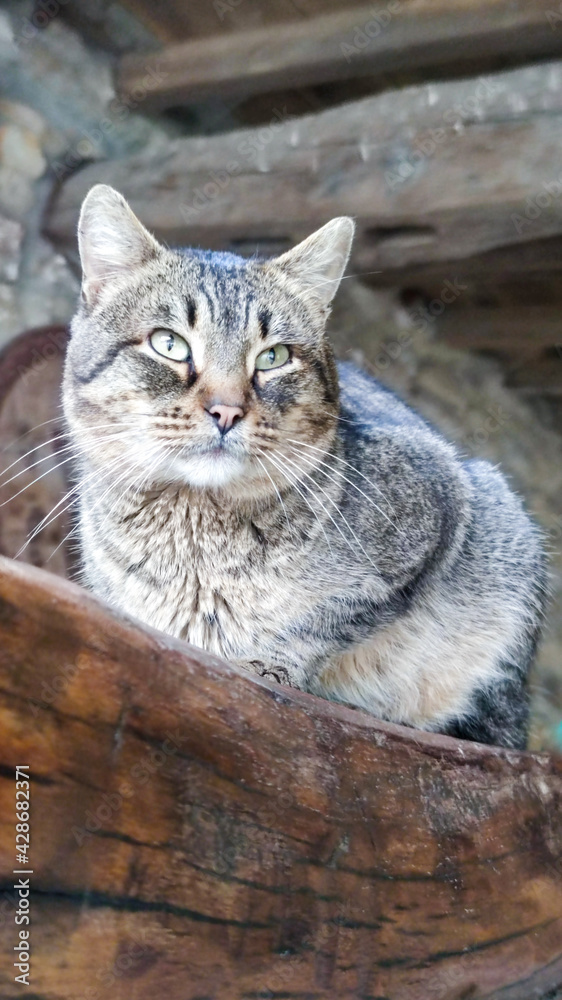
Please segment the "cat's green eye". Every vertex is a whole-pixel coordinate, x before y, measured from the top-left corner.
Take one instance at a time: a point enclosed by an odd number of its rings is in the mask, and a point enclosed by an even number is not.
[[[153,349],[159,354],[177,362],[187,362],[191,357],[191,350],[185,339],[172,331],[164,329],[157,329],[149,336],[149,341]]]
[[[255,369],[261,371],[265,371],[281,367],[289,360],[290,354],[288,346],[281,344],[270,348],[260,353],[256,359],[255,365]]]

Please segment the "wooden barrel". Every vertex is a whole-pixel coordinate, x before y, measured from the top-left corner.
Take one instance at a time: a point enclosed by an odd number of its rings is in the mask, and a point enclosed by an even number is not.
[[[68,333],[64,326],[50,326],[33,329],[19,336],[0,353],[0,554],[18,558],[38,566],[47,566],[50,572],[69,576],[73,564],[71,539],[64,541],[72,527],[70,513],[60,501],[69,489],[69,461],[62,463],[71,454],[66,452],[60,395],[61,379]],[[44,519],[45,528],[32,537]]]
[[[562,762],[554,757],[485,747],[378,722],[368,715],[244,674],[228,664],[115,613],[63,577],[70,562],[62,546],[50,564],[49,549],[61,542],[68,524],[25,550],[21,557],[54,568],[59,576],[9,558],[0,557],[0,856],[2,891],[0,898],[0,997],[60,1000],[421,1000],[553,1000],[562,984]],[[56,453],[61,443],[43,444],[60,427],[58,403],[64,330],[52,328],[27,334],[4,352],[0,368],[0,444],[13,462],[29,439]],[[1,551],[12,556],[68,486],[59,469],[0,509]],[[13,888],[30,868],[30,989],[14,981],[19,891]],[[30,853],[16,854],[16,766],[28,765],[30,778]]]

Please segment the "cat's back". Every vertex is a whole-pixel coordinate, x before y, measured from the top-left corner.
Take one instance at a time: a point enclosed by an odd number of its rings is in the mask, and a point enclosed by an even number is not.
[[[544,592],[544,560],[542,535],[502,472],[487,460],[466,458],[420,415],[392,391],[353,365],[346,363],[339,366],[341,397],[341,435],[350,462],[372,481],[377,483],[388,500],[391,516],[411,533],[419,529],[429,531],[433,515],[437,514],[442,534],[442,548],[461,557],[474,594],[500,587],[506,591],[515,590],[536,605],[538,595]],[[454,575],[456,563],[449,560]]]
[[[357,438],[379,438],[385,435],[398,438],[413,433],[428,437],[437,437],[437,432],[410,406],[403,401],[397,394],[373,377],[350,362],[339,362],[338,367],[342,416],[344,422],[353,423]]]
[[[376,379],[349,362],[343,362],[338,365],[342,430],[350,444],[354,439],[359,447],[368,447],[369,443],[382,445],[385,441],[388,445],[405,446],[408,451],[414,451],[418,444],[424,451],[431,446],[452,458],[455,454],[453,447],[418,413],[394,392]]]
[[[363,474],[395,489],[404,501],[409,490],[423,483],[432,494],[431,502],[438,506],[456,493],[459,503],[469,487],[457,450],[418,413],[391,390],[351,363],[341,363],[338,367],[340,387],[340,422],[338,433],[350,462]]]
[[[473,590],[502,585],[508,595],[523,594],[530,607],[542,606],[547,588],[546,581],[546,564],[543,533],[528,513],[522,500],[512,488],[504,474],[489,462],[481,459],[471,459],[462,463],[471,483],[471,517],[465,541],[465,549],[472,557],[472,562],[476,569],[476,576],[472,584]]]

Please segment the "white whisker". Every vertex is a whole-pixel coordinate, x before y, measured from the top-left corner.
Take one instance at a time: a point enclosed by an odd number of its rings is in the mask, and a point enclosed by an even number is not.
[[[302,492],[297,484],[290,477],[288,472],[282,468],[272,456],[259,448],[261,454],[270,461],[277,469],[286,478],[289,483],[297,492],[308,506],[319,525],[323,533],[332,558],[334,558],[333,551],[328,537],[324,527],[318,516],[318,512],[314,510],[307,498]],[[315,498],[322,508],[324,507],[315,495]]]
[[[356,534],[338,505],[328,493],[314,479],[310,474],[305,472],[297,463],[285,456],[287,461],[298,469],[302,475],[306,476],[317,487],[333,506],[344,522],[357,544],[373,567],[377,569],[375,565]],[[334,525],[340,533],[348,546],[354,551],[353,547],[343,531],[327,510],[327,513]]]
[[[294,532],[290,524],[286,507],[281,494],[276,484],[262,461],[258,458],[257,460],[260,465],[272,484],[275,491],[282,507],[287,525],[290,532]]]
[[[43,526],[47,527],[51,522],[74,506],[81,498],[80,490],[83,484],[81,481],[67,497],[74,491],[76,494],[75,498],[61,511]],[[80,525],[77,525],[66,534],[47,559],[47,564],[60,548],[78,529]],[[113,470],[119,465],[116,459],[99,475],[102,483]],[[125,474],[125,475],[129,474],[129,469]],[[119,461],[123,461],[121,457]]]
[[[42,480],[46,476],[52,473],[74,458],[73,453],[71,455],[64,459],[53,467],[49,468],[31,482],[27,484],[21,489],[6,500],[0,503],[0,508],[5,506],[7,504],[12,503],[15,499]]]
[[[317,464],[329,468],[339,476],[346,482],[354,487],[391,525],[396,531],[400,530],[398,527],[378,505],[362,490],[351,480],[347,477],[339,470],[335,468],[325,461],[318,459],[314,460],[310,459],[312,465]],[[322,470],[318,470],[328,478],[335,482],[332,476]],[[294,439],[286,439],[293,444],[305,444],[305,442],[298,442]],[[314,446],[305,445],[309,448]],[[354,472],[359,472],[355,468]],[[335,458],[338,456],[331,456]],[[321,451],[321,449],[316,450]]]
[[[41,443],[13,461],[7,468],[3,469],[0,475],[3,476],[8,472],[16,465],[24,460],[37,451],[46,446],[62,439],[68,440],[69,435],[66,433],[61,433]],[[115,424],[117,423],[96,425],[88,428],[88,431],[96,431],[102,429],[120,427],[133,427],[136,425],[133,422],[129,423]]]
[[[9,442],[0,450],[0,454],[10,450],[12,447],[24,438],[35,431],[49,424],[59,422],[63,422],[63,414],[49,419],[31,428]],[[57,404],[61,407],[62,407],[62,404]]]
[[[323,408],[319,408],[320,412],[323,412],[330,416],[336,416],[337,421],[345,422],[357,428],[357,422],[353,420],[346,418],[342,417],[340,413],[336,415],[331,411]]]
[[[67,452],[71,452],[70,456],[48,470],[45,474],[55,471],[67,462],[74,458],[78,458],[78,451],[73,443],[72,442],[55,452],[49,452],[49,454],[27,466],[19,472],[13,475],[10,479],[0,482],[0,488],[3,488],[16,479],[24,475],[32,469],[41,464]],[[110,441],[118,440],[125,437],[126,432],[122,431],[117,434],[104,436],[101,440],[104,444]],[[30,487],[42,477],[42,476],[32,482],[22,489],[21,492]],[[11,502],[19,493],[0,505]],[[83,447],[80,453],[85,454]]]
[[[359,272],[347,275],[340,278],[325,279],[307,288],[307,292],[328,283],[333,283],[335,282],[339,284],[341,281],[348,280],[352,278],[367,276],[375,274],[383,273],[381,269],[365,272]]]
[[[359,470],[349,462],[336,455],[331,455],[331,457],[349,468],[363,479],[372,487],[378,491],[384,501],[390,505],[388,500],[384,495],[381,489]],[[302,441],[298,441],[294,439],[287,439],[299,446],[304,446],[326,456],[326,451]]]
[[[18,558],[39,533],[56,519],[68,510],[81,496],[77,493],[84,485],[89,480],[96,476],[104,475],[97,470],[78,482],[48,513],[31,532],[23,546],[17,552],[15,558]],[[74,500],[56,514],[54,512],[74,494],[78,494]],[[123,461],[122,456],[118,456],[109,466],[109,471]]]
[[[131,475],[131,469],[127,468],[124,474],[112,483],[88,510],[90,514],[100,506],[104,500],[115,488],[118,485]],[[79,524],[70,530],[51,554],[47,561],[48,563],[58,550],[78,529]],[[117,499],[114,505],[110,508],[102,522],[102,527],[112,515],[122,501],[123,493]],[[158,450],[157,461],[150,468],[149,472],[156,467],[161,457]],[[81,497],[77,496],[76,498],[65,510],[72,506]],[[109,468],[110,473],[116,467],[114,462]],[[143,463],[147,457],[143,455]],[[102,475],[102,479],[108,477]],[[140,492],[137,489],[135,493]]]

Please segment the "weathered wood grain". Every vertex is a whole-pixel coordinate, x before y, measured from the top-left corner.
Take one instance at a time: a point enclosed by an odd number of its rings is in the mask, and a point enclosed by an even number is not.
[[[515,4],[507,0],[457,0],[453,8],[446,0],[390,0],[383,4],[357,4],[295,20],[294,10],[290,22],[248,30],[243,24],[238,32],[225,32],[217,19],[214,34],[170,45],[157,54],[159,78],[146,96],[145,107],[168,107],[219,95],[234,98],[280,89],[355,78],[363,74],[382,77],[391,72],[434,67],[461,59],[510,56],[536,57],[561,53],[560,41],[556,33],[551,0]],[[143,86],[147,71],[147,54],[128,54],[121,59],[118,74],[119,91],[124,101],[132,101]]]
[[[80,203],[93,183],[108,182],[123,192],[146,225],[171,244],[198,244],[252,252],[285,247],[334,215],[349,214],[357,218],[358,232],[354,261],[356,271],[392,270],[395,276],[422,264],[444,265],[492,250],[556,236],[562,232],[562,186],[558,152],[562,143],[562,63],[550,63],[476,80],[420,86],[386,93],[306,118],[284,121],[282,108],[274,109],[267,127],[204,138],[171,141],[166,157],[149,152],[113,162],[88,165],[67,180],[55,200],[46,226],[49,234],[69,255],[75,254],[75,229]]]
[[[452,346],[470,349],[488,349],[508,353],[522,349],[534,349],[538,352],[545,348],[562,346],[562,307],[558,304],[549,306],[531,305],[492,307],[456,308],[445,309],[440,317],[436,319],[438,334]],[[560,380],[562,388],[562,357],[560,362]]]
[[[551,355],[514,365],[509,373],[506,381],[508,386],[519,390],[525,393],[534,395],[541,394],[562,397],[562,337],[557,348]]]
[[[226,32],[235,31],[241,28],[250,29],[268,25],[276,26],[281,22],[286,22],[297,17],[308,18],[346,6],[346,0],[306,0],[306,4],[295,5],[295,0],[253,0],[250,5],[238,0],[193,0],[187,5],[184,0],[169,0],[164,4],[155,5],[153,0],[124,0],[124,4],[157,38],[169,43],[182,39],[207,36],[216,32],[219,27]]]
[[[364,714],[247,676],[208,655],[117,616],[75,586],[37,569],[0,559],[0,878],[8,899],[0,932],[3,954],[10,955],[15,939],[8,892],[14,880],[14,766],[29,763],[32,777],[32,991],[37,1000],[111,996],[113,1000],[278,998],[434,1000],[523,1000],[544,995],[562,981],[562,764],[551,758],[484,747],[382,724]],[[22,995],[6,962],[0,965],[0,993],[7,1000]]]
[[[478,301],[478,289],[486,295],[494,298],[499,288],[511,285],[519,288],[519,299],[527,302],[526,291],[532,296],[527,304],[553,303],[560,300],[560,280],[559,273],[562,269],[562,240],[559,235],[496,248],[464,258],[418,264],[407,268],[389,268],[372,274],[365,278],[368,283],[382,287],[401,286],[426,289],[435,295],[446,279],[468,284],[466,301]],[[535,290],[541,284],[544,296],[536,295]],[[505,304],[510,303],[509,295]]]

